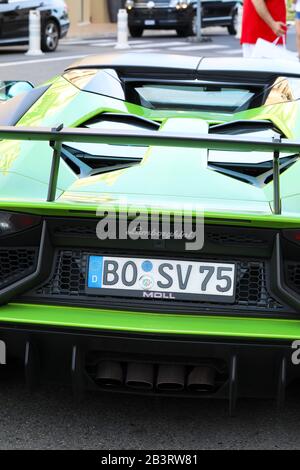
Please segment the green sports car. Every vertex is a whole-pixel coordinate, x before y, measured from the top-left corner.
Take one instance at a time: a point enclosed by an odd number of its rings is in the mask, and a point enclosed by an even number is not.
[[[6,347],[8,365],[22,365],[29,389],[44,379],[71,383],[76,397],[88,390],[194,397],[227,398],[232,412],[239,397],[271,397],[282,403],[289,385],[300,377],[297,346],[300,334],[300,64],[294,63],[220,58],[216,59],[163,55],[124,54],[89,57],[70,66],[61,76],[2,103],[0,109],[0,339]]]

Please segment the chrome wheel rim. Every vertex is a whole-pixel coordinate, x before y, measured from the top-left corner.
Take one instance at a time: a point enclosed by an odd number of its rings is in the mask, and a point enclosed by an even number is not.
[[[46,24],[45,33],[45,39],[46,45],[49,50],[54,50],[57,46],[59,38],[59,34],[57,25],[53,22]]]

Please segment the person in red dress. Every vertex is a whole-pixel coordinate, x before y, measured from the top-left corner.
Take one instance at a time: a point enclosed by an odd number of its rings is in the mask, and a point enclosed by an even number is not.
[[[282,38],[286,32],[286,9],[285,0],[244,0],[242,26],[241,42],[243,49],[243,53],[244,57],[251,57],[254,46],[258,38],[261,38],[270,42],[274,42],[276,38],[280,37],[278,44],[283,44],[283,39]]]

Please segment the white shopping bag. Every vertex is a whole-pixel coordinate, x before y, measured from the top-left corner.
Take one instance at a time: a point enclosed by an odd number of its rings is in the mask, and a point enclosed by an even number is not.
[[[273,59],[293,61],[297,61],[299,60],[297,56],[294,52],[288,50],[285,46],[285,39],[284,43],[281,47],[277,45],[279,38],[276,39],[273,43],[265,40],[261,38],[259,38],[256,43],[254,47],[253,52],[251,58],[262,58]]]

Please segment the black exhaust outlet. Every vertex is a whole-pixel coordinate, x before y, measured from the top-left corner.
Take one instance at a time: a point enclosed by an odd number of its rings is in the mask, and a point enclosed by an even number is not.
[[[183,391],[185,384],[185,367],[180,365],[161,365],[158,370],[157,383],[156,385],[158,390],[163,391]]]
[[[154,381],[153,376],[154,378],[154,367],[152,364],[142,363],[129,363],[127,369],[127,374],[126,376],[125,385],[130,388],[145,390],[153,390]]]
[[[118,387],[122,386],[123,382],[123,372],[121,363],[112,361],[102,361],[97,365],[96,379],[95,377],[96,382],[99,386],[108,387]]]
[[[197,392],[208,393],[213,392],[215,388],[215,382],[216,372],[214,368],[207,366],[199,366],[193,368],[188,377],[188,381],[187,386],[189,391],[193,392]]]

